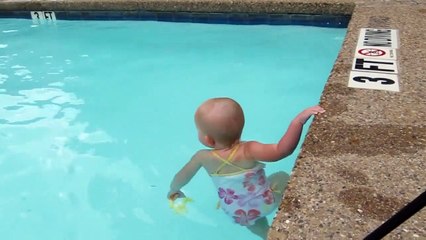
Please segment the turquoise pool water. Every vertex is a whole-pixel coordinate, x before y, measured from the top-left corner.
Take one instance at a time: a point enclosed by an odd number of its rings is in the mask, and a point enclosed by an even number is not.
[[[240,102],[246,113],[246,126],[243,136],[244,140],[278,141],[293,117],[304,108],[317,103],[347,29],[324,28],[299,26],[235,25],[125,21],[58,21],[56,25],[32,25],[32,20],[0,19],[0,238],[17,240],[32,239],[54,240],[61,239],[174,239],[195,240],[238,239],[253,240],[258,239],[244,228],[232,223],[224,213],[216,209],[217,195],[209,178],[203,170],[182,190],[195,201],[188,204],[187,214],[177,214],[170,209],[166,197],[171,178],[201,145],[198,141],[193,121],[193,114],[197,106],[208,97],[229,96]],[[266,167],[268,175],[283,169],[290,174],[297,152],[290,157]]]

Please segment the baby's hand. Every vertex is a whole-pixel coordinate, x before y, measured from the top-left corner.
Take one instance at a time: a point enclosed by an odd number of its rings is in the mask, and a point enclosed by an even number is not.
[[[167,198],[173,201],[178,198],[184,198],[186,197],[184,193],[179,190],[180,191],[175,192],[177,191],[169,192],[167,196],[169,197]]]
[[[305,122],[311,117],[309,116],[315,115],[319,113],[324,113],[325,111],[321,106],[317,105],[316,106],[310,107],[301,112],[295,119],[296,120],[301,123],[303,124],[307,123]]]

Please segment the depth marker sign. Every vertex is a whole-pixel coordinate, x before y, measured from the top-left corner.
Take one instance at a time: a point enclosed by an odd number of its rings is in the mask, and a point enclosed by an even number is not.
[[[383,29],[361,28],[358,40],[352,67],[352,71],[350,73],[348,87],[394,91],[399,91],[398,75],[398,67],[396,51],[399,45],[398,38],[398,30],[394,29]]]
[[[32,20],[34,24],[43,24],[47,22],[48,23],[56,22],[56,17],[55,12],[51,11],[32,11],[30,12]]]
[[[397,74],[398,70],[396,61],[389,60],[385,60],[365,58],[354,58],[353,66],[352,70],[357,71],[366,71],[371,72],[386,73],[390,73]]]
[[[397,75],[392,74],[370,73],[365,72],[361,73],[355,71],[351,71],[350,76],[350,87],[357,88],[371,89],[380,90],[385,90],[390,91],[399,92],[399,87],[397,83],[398,81]]]

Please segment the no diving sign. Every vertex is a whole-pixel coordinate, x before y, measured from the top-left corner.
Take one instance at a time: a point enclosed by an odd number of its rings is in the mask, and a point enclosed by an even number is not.
[[[360,30],[360,34],[358,40],[357,46],[360,47],[376,47],[394,49],[398,48],[399,44],[398,37],[398,30],[394,29],[381,29],[365,28],[361,28]]]
[[[368,58],[381,59],[396,60],[396,53],[395,49],[374,48],[370,47],[371,48],[366,47],[358,47],[356,50],[355,57],[358,58]]]
[[[380,49],[374,48],[362,48],[357,51],[357,52],[362,55],[365,56],[370,56],[374,57],[378,56],[379,57],[385,55],[385,51]]]
[[[396,49],[399,45],[398,36],[398,30],[394,29],[381,29],[361,28],[359,36],[349,80],[348,87],[370,89],[393,91],[399,91],[398,75],[398,64],[397,60]]]

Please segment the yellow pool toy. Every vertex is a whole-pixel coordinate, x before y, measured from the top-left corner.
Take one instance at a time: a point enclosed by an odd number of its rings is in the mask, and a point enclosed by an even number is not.
[[[169,199],[169,206],[175,213],[179,214],[183,214],[187,212],[187,208],[186,207],[187,203],[193,202],[194,201],[190,198],[186,197],[182,198],[177,198],[173,200],[171,199]]]

